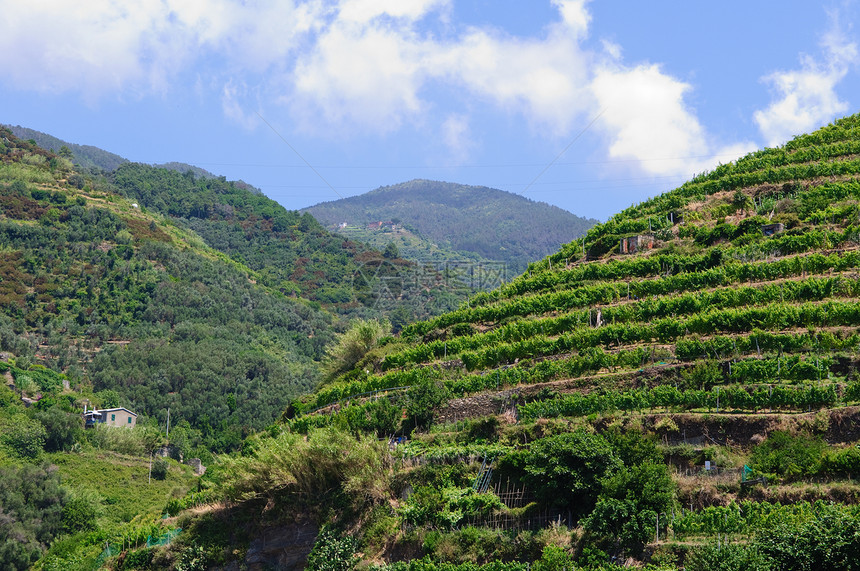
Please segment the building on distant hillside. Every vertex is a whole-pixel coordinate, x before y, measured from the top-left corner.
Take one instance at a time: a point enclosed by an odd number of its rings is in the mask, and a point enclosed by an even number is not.
[[[397,224],[393,221],[380,221],[376,222],[368,223],[367,228],[372,230],[377,229],[382,229],[386,228],[395,229],[397,228]]]
[[[109,426],[119,427],[123,426],[133,428],[136,424],[137,414],[123,407],[115,408],[85,411],[83,414],[86,428],[93,428],[97,424],[105,424]]]

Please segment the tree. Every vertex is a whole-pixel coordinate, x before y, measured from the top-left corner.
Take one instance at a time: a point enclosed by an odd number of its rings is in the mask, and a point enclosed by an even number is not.
[[[406,418],[406,429],[419,428],[425,429],[431,425],[435,415],[435,410],[449,399],[449,392],[443,384],[429,380],[425,380],[407,389]]]
[[[610,444],[600,435],[587,433],[579,431],[552,436],[535,441],[521,459],[524,482],[533,489],[537,497],[546,503],[568,508],[576,516],[585,515],[591,511],[601,487],[602,480],[620,469],[621,463]]]
[[[584,527],[588,530],[616,542],[627,551],[638,556],[645,545],[653,536],[659,515],[664,513],[663,528],[668,522],[667,513],[671,513],[675,501],[674,484],[665,465],[648,461],[644,464],[627,466],[605,478],[602,483],[602,489],[594,509],[584,523]]]
[[[387,259],[394,259],[399,258],[399,251],[397,247],[393,242],[389,242],[383,251],[383,257]]]
[[[72,448],[77,440],[82,436],[83,429],[81,416],[76,413],[68,413],[55,404],[47,410],[36,412],[33,417],[42,424],[46,432],[44,447],[48,452],[68,450]]]

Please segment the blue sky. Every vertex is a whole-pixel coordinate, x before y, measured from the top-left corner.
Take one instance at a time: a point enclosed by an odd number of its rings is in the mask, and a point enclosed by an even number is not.
[[[288,208],[300,208],[418,177],[500,188],[603,220],[627,206],[673,188],[698,173],[764,146],[773,146],[859,110],[860,86],[857,0],[822,2],[780,0],[706,2],[590,0],[90,0],[84,4],[60,0],[0,1],[0,122],[27,126],[75,143],[95,145],[139,162],[184,161],[254,185]]]

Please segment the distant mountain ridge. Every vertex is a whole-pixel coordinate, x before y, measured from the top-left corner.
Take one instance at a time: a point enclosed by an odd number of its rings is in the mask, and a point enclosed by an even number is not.
[[[325,225],[333,226],[345,223],[351,226],[367,226],[376,222],[398,221],[411,230],[441,247],[474,253],[486,259],[507,262],[515,272],[522,271],[528,263],[554,252],[563,244],[581,236],[598,221],[580,217],[555,206],[496,189],[445,182],[417,179],[405,183],[382,187],[362,195],[319,204],[305,209]]]
[[[110,172],[131,161],[119,155],[91,145],[82,145],[65,141],[49,134],[17,125],[5,125],[15,136],[25,140],[32,140],[43,149],[58,153],[63,146],[67,147],[71,153],[73,163],[84,169],[90,170],[94,169]],[[161,164],[153,164],[152,166],[182,173],[191,172],[197,177],[206,178],[218,178],[219,176],[205,169],[186,163],[172,161]],[[261,195],[261,190],[243,181],[233,181],[237,186]]]
[[[87,169],[95,168],[107,171],[112,171],[121,165],[130,161],[125,158],[97,147],[89,145],[81,145],[68,142],[48,134],[18,125],[6,125],[16,137],[25,140],[32,140],[43,149],[58,153],[63,146],[67,147],[71,152],[74,163]]]

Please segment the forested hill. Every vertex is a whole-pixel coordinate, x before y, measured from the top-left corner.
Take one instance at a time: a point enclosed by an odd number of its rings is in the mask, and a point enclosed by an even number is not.
[[[70,162],[1,130],[0,139],[0,350],[12,353],[19,374],[46,382],[37,391],[47,395],[58,389],[58,373],[64,373],[75,391],[90,386],[96,391],[115,391],[121,405],[164,422],[168,406],[176,424],[186,422],[214,450],[236,448],[247,430],[263,428],[276,417],[289,400],[313,387],[318,380],[318,363],[333,335],[334,317],[313,304],[286,296],[274,288],[265,287],[253,271],[203,243],[197,235],[176,225],[170,218],[135,205],[105,181],[76,173]],[[47,367],[53,374],[33,372]],[[103,399],[96,397],[91,404],[99,405]]]
[[[316,205],[305,210],[327,225],[334,226],[344,222],[349,226],[365,227],[372,223],[396,221],[425,238],[444,248],[475,253],[486,259],[507,262],[514,273],[518,273],[530,262],[557,250],[560,245],[580,236],[597,221],[579,217],[557,207],[496,189],[425,180],[414,180],[409,182],[380,188],[362,195]]]
[[[396,256],[386,256],[362,243],[345,239],[326,230],[309,214],[287,210],[268,197],[222,178],[199,178],[189,171],[184,173],[135,163],[121,165],[107,177],[118,191],[145,207],[164,214],[203,238],[207,244],[255,271],[258,281],[283,293],[315,301],[348,316],[386,316],[393,320],[396,326],[455,307],[463,298],[466,291],[436,280],[434,275]]]
[[[24,140],[32,140],[41,148],[59,154],[64,146],[69,152],[67,158],[84,170],[95,169],[99,170],[110,171],[129,161],[120,156],[91,145],[81,145],[67,142],[48,134],[28,128],[20,126],[7,125],[6,127],[17,137]]]
[[[854,115],[777,147],[755,152],[694,179],[675,190],[629,208],[529,267],[523,275],[491,292],[477,294],[456,311],[407,326],[398,337],[367,353],[354,369],[291,407],[286,426],[320,448],[339,430],[362,433],[410,435],[394,454],[409,459],[388,480],[367,478],[360,499],[355,480],[342,476],[340,491],[366,507],[394,505],[385,518],[337,522],[321,510],[319,520],[353,530],[366,560],[424,556],[421,569],[450,569],[440,562],[506,562],[510,569],[540,559],[540,568],[615,569],[610,563],[631,557],[665,570],[858,568],[860,496],[856,483],[860,413],[860,158],[860,115]],[[264,499],[293,489],[296,499],[310,493],[300,484],[274,488],[256,463],[276,464],[287,473],[307,464],[276,461],[270,451],[300,438],[286,433],[244,464],[240,489]],[[363,401],[361,395],[385,393],[390,399]],[[375,525],[386,525],[389,540],[379,539]],[[387,570],[416,568],[392,563]]]

